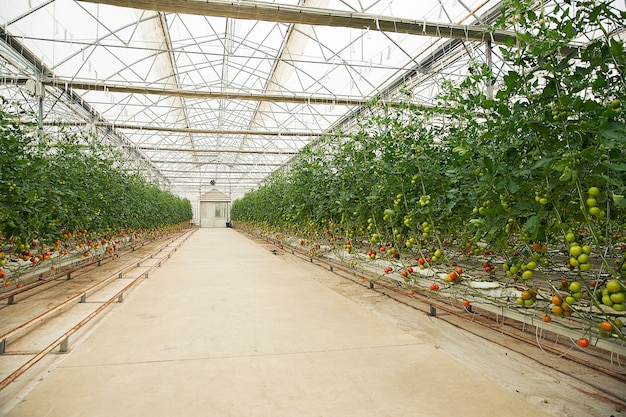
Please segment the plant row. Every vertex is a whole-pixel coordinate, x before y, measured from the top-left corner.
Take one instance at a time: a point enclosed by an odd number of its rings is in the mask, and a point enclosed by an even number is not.
[[[29,115],[3,101],[0,105],[0,266],[8,270],[1,272],[2,276],[19,276],[12,269],[25,270],[19,261],[27,258],[35,264],[44,259],[46,252],[59,246],[59,242],[75,245],[108,241],[119,235],[143,234],[150,230],[165,230],[174,225],[188,224],[193,215],[190,202],[161,189],[125,168],[125,160],[110,147],[102,144],[94,137],[61,129],[54,135],[43,135],[35,125],[22,122]]]
[[[548,305],[550,315],[582,318],[590,326],[609,320],[614,330],[609,334],[624,339],[616,319],[624,309],[626,262],[626,121],[621,105],[626,102],[626,57],[623,42],[612,34],[626,16],[605,2],[577,2],[576,7],[558,6],[548,14],[540,14],[525,2],[515,1],[503,11],[502,27],[510,28],[512,15],[519,43],[499,48],[502,76],[482,63],[471,63],[467,77],[460,84],[445,83],[433,107],[416,106],[409,90],[403,102],[372,101],[367,117],[351,132],[339,132],[303,149],[288,171],[276,173],[266,185],[234,202],[231,215],[234,223],[303,238],[329,236],[344,239],[339,248],[377,256],[390,249],[401,259],[426,259],[450,269],[449,284],[461,282],[462,274],[452,279],[453,265],[468,256],[481,256],[487,278],[528,290],[517,306],[531,306],[540,291],[546,301],[554,296],[563,301]],[[570,47],[590,33],[599,34],[577,50]],[[576,286],[561,285],[565,277]]]

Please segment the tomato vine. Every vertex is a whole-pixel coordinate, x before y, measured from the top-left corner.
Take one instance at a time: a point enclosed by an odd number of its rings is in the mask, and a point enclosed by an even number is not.
[[[86,134],[77,134],[61,129],[54,135],[40,135],[37,126],[22,122],[26,115],[24,111],[2,100],[0,109],[0,275],[15,281],[25,269],[25,265],[36,264],[55,250],[53,243],[71,239],[76,244],[88,242],[109,242],[113,236],[153,230],[164,230],[175,225],[189,223],[192,215],[190,202],[160,189],[137,174],[133,174],[124,169],[123,160],[110,148],[99,143],[97,139]]]
[[[626,120],[621,108],[626,101],[626,57],[623,41],[613,34],[626,18],[625,12],[613,10],[608,2],[579,1],[574,7],[567,2],[547,14],[535,11],[534,2],[512,1],[507,3],[498,27],[511,28],[511,15],[519,43],[499,48],[507,72],[499,79],[485,63],[471,62],[468,76],[458,85],[446,81],[433,109],[414,105],[409,91],[401,104],[374,100],[355,131],[332,134],[305,148],[288,171],[273,176],[266,185],[233,203],[232,220],[245,227],[276,231],[281,236],[298,235],[307,243],[339,252],[367,251],[367,256],[346,258],[352,264],[391,255],[407,263],[414,259],[430,259],[427,265],[445,268],[479,254],[488,279],[526,289],[512,308],[535,306],[541,315],[552,314],[579,319],[585,331],[606,319],[613,323],[613,331],[599,335],[624,339],[619,317],[624,310],[626,263]],[[589,33],[601,34],[579,47],[574,47]],[[403,270],[404,283],[420,285]],[[557,306],[550,301],[554,295],[568,300]],[[500,263],[500,275],[494,274],[494,263]],[[486,85],[494,85],[494,95],[487,93]],[[471,294],[472,287],[456,286]]]

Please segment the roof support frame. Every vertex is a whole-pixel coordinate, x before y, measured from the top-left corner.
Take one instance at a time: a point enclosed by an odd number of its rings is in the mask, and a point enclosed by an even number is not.
[[[14,37],[7,32],[3,27],[0,27],[0,41],[11,51],[19,56],[23,63],[30,67],[34,74],[40,74],[41,76],[50,77],[54,75],[50,69],[29,50]],[[71,89],[65,89],[60,92],[67,96],[69,103],[77,107],[80,111],[76,112],[79,116],[83,111],[87,114],[89,118],[88,122],[101,121],[108,125],[105,132],[115,138],[120,143],[131,143],[130,140],[121,135],[111,127],[98,111],[82,99],[83,98]],[[139,162],[151,167],[158,177],[160,182],[167,184],[171,181],[160,172],[158,168],[144,155],[139,152],[135,151],[133,153]]]
[[[301,6],[278,5],[273,3],[263,3],[241,0],[234,2],[230,0],[183,1],[167,0],[79,0],[81,1],[150,10],[155,10],[167,12],[252,20],[260,20],[284,23],[294,23],[324,26],[346,27],[360,29],[369,28],[373,30],[402,33],[425,36],[481,41],[491,40],[494,44],[502,44],[508,42],[516,42],[516,36],[514,32],[498,30],[489,32],[486,26],[448,24],[428,22],[362,13],[346,12]]]

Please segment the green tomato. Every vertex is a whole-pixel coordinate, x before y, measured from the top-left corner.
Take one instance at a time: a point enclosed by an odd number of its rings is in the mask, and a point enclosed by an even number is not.
[[[623,301],[626,301],[626,294],[623,292],[617,292],[615,293],[614,293],[609,296],[612,302],[616,304],[620,304],[625,302]]]
[[[601,213],[601,209],[599,207],[595,206],[594,207],[590,207],[589,211],[589,215],[590,214],[596,217],[600,217]]]
[[[622,288],[618,280],[614,279],[612,279],[606,283],[606,290],[610,293],[615,293],[620,292]]]
[[[585,253],[581,253],[577,258],[578,262],[581,264],[585,264],[589,262],[589,255],[588,255]]]
[[[581,291],[582,287],[580,283],[576,281],[570,282],[569,289],[571,293],[576,293]]]
[[[599,188],[595,187],[590,187],[588,190],[588,195],[592,197],[596,197],[600,195],[600,191]]]
[[[583,253],[583,249],[579,245],[575,245],[571,247],[570,246],[569,252],[571,256],[577,258]]]

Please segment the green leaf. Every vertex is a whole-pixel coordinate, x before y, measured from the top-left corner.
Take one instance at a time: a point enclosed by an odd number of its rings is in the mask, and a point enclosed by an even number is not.
[[[535,215],[529,217],[526,222],[525,225],[528,230],[531,234],[531,235],[535,235],[537,233],[537,229],[540,223],[539,217]]]
[[[626,163],[617,163],[607,162],[609,163],[604,163],[602,164],[608,168],[608,169],[619,172],[626,172]]]

